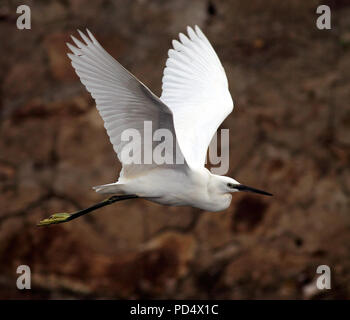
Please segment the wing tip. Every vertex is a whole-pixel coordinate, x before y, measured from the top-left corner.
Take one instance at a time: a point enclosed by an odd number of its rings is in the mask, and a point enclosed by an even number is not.
[[[76,46],[81,49],[85,47],[87,45],[83,45],[85,44],[83,43],[75,37],[72,35],[71,36],[71,37]]]
[[[91,41],[81,30],[77,29],[78,32],[80,36],[85,42],[88,47],[91,43]]]
[[[195,25],[195,32],[197,33],[198,37],[203,37],[204,35],[204,34],[198,25]]]
[[[94,44],[98,44],[98,42],[92,33],[87,27],[86,30],[86,31],[89,37]]]
[[[195,40],[195,39],[197,36],[192,27],[191,26],[187,26],[187,32],[189,36],[189,37],[191,40]]]

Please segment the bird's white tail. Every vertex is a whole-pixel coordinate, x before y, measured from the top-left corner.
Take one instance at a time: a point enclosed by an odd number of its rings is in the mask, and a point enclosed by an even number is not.
[[[123,194],[124,192],[122,187],[123,185],[119,183],[112,183],[108,184],[95,186],[93,188],[97,193],[106,194]]]

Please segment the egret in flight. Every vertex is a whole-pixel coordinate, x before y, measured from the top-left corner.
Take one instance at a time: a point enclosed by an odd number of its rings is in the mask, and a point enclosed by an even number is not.
[[[169,50],[162,81],[162,93],[160,99],[105,51],[89,30],[86,35],[79,31],[82,41],[72,37],[76,46],[66,43],[72,53],[68,53],[71,63],[80,79],[95,100],[98,111],[102,118],[110,140],[117,155],[123,166],[117,182],[94,187],[97,193],[114,195],[88,208],[72,213],[57,213],[41,221],[37,225],[46,225],[69,221],[106,205],[119,201],[134,198],[141,198],[164,205],[175,206],[190,206],[213,212],[224,210],[229,207],[233,193],[241,191],[268,195],[272,194],[242,184],[232,178],[213,174],[205,167],[206,154],[211,139],[222,122],[233,110],[233,102],[229,91],[227,77],[218,57],[210,43],[199,27],[187,27],[187,36],[180,32],[179,40],[172,40],[173,48]],[[129,128],[137,129],[142,136],[145,121],[151,121],[153,132],[158,129],[166,129],[173,134],[175,142],[165,148],[165,152],[175,153],[175,148],[179,149],[184,161],[171,163],[158,164],[154,161],[150,163],[125,163],[122,156],[123,148],[127,143],[122,138],[123,131]],[[144,145],[140,145],[140,150],[133,151],[142,153]],[[157,143],[151,143],[151,148],[156,147]]]

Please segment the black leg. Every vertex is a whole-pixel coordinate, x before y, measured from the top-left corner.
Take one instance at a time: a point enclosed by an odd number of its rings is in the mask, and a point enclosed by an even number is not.
[[[111,204],[115,202],[130,199],[136,198],[139,196],[133,195],[116,195],[85,209],[83,209],[73,213],[57,213],[52,215],[48,218],[42,220],[36,225],[39,226],[46,226],[48,225],[62,223],[70,221],[79,217],[83,215],[87,214],[100,208]]]

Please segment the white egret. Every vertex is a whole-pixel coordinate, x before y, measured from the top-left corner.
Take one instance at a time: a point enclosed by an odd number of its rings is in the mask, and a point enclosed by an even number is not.
[[[96,192],[104,194],[114,194],[114,196],[91,207],[74,213],[57,213],[41,221],[39,225],[65,222],[117,201],[133,198],[143,198],[160,204],[174,206],[190,206],[213,212],[224,210],[229,207],[234,192],[242,191],[253,192],[265,195],[271,195],[270,193],[246,186],[231,178],[213,174],[204,167],[208,146],[214,134],[222,122],[233,110],[233,103],[228,87],[227,77],[218,57],[208,40],[199,27],[195,26],[194,31],[191,27],[187,27],[188,37],[180,32],[179,41],[173,40],[173,49],[169,50],[162,82],[162,94],[159,98],[104,50],[88,29],[86,34],[78,31],[84,43],[72,37],[76,46],[66,43],[71,51],[68,55],[75,70],[80,79],[95,100],[97,108],[101,116],[113,147],[122,163],[122,169],[117,182],[94,187]],[[153,129],[168,129],[175,138],[175,144],[168,145],[164,152],[174,151],[178,146],[185,161],[181,163],[163,164],[159,165],[154,162],[146,164],[123,163],[122,151],[126,143],[121,137],[124,130],[130,128],[136,128],[142,136],[144,121],[152,121]],[[137,152],[142,153],[142,144]],[[152,149],[156,146],[151,144]]]

